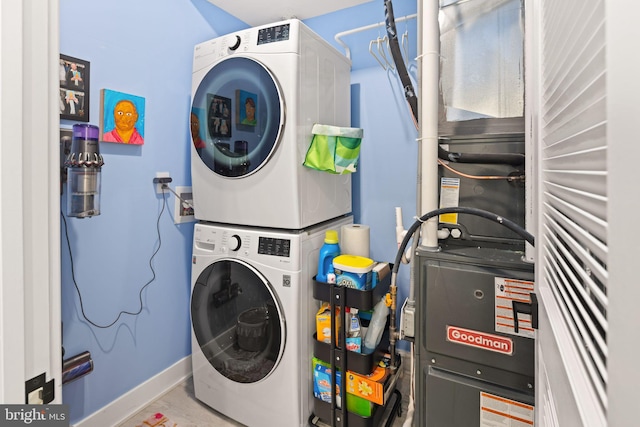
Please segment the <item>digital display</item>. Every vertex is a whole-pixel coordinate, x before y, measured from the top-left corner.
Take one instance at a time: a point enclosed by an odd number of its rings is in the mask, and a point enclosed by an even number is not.
[[[263,28],[258,31],[258,38],[257,45],[281,41],[289,39],[290,24],[285,24],[281,25],[267,28]]]
[[[259,240],[258,250],[258,254],[271,255],[271,256],[290,257],[290,248],[291,244],[290,240],[286,239],[270,238],[264,237],[260,237]]]

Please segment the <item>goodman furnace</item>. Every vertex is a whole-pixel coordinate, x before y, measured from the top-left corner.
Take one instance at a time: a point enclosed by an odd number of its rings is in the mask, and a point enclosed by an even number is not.
[[[416,354],[416,395],[425,397],[416,402],[415,425],[423,427],[479,427],[532,425],[534,418],[534,385],[535,317],[519,312],[514,316],[513,308],[531,312],[531,302],[534,285],[533,265],[522,261],[523,252],[506,247],[462,246],[443,245],[438,253],[419,249],[413,266],[417,269],[415,350]]]

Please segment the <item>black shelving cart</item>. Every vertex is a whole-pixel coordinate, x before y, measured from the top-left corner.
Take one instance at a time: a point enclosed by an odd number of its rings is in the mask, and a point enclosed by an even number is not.
[[[314,333],[314,357],[328,363],[331,371],[331,402],[326,402],[318,398],[314,398],[314,411],[309,420],[309,426],[318,426],[320,422],[336,427],[380,427],[384,421],[386,427],[390,427],[396,417],[401,414],[402,395],[396,387],[401,373],[401,360],[398,354],[395,358],[395,366],[390,367],[390,375],[385,378],[383,404],[374,406],[371,416],[367,417],[348,411],[346,401],[346,388],[342,386],[347,383],[346,373],[350,371],[364,376],[369,375],[389,351],[389,332],[388,323],[381,341],[373,353],[365,354],[347,350],[345,345],[336,345],[336,312],[340,312],[340,322],[343,327],[338,328],[338,343],[345,343],[345,307],[356,308],[360,311],[369,311],[389,291],[390,278],[389,274],[371,290],[359,290],[317,281],[313,279],[313,298],[329,303],[331,310],[331,343],[318,341]],[[341,372],[342,378],[341,384],[342,404],[338,408],[336,392],[336,369]]]

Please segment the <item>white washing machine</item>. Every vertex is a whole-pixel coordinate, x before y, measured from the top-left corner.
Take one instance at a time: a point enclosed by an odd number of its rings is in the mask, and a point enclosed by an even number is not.
[[[195,217],[204,221],[287,229],[300,229],[351,212],[351,179],[349,175],[335,175],[306,168],[303,162],[312,137],[311,128],[316,123],[338,126],[350,126],[350,61],[298,20],[288,20],[231,34],[196,45],[194,53],[192,88],[192,121],[199,121],[199,139],[191,147],[191,167]]]
[[[327,229],[340,230],[342,225],[352,223],[352,216],[346,216],[305,230],[287,231],[204,223],[196,223],[195,228],[192,273],[191,317],[192,321],[192,359],[195,396],[210,407],[247,426],[306,426],[313,407],[311,362],[313,333],[315,329],[315,314],[320,304],[312,298],[312,279],[317,270],[319,252]]]

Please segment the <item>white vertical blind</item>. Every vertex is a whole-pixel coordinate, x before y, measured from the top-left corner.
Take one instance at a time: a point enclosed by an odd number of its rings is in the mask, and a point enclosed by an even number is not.
[[[608,256],[607,187],[607,143],[605,9],[604,0],[573,0],[561,1],[545,0],[542,7],[540,105],[541,177],[541,226],[538,244],[541,256],[542,278],[552,291],[570,335],[575,352],[604,413],[607,408],[607,337],[608,279],[607,260]]]

